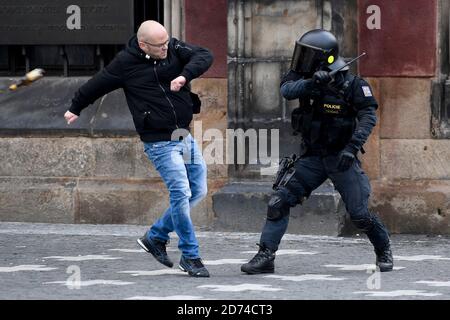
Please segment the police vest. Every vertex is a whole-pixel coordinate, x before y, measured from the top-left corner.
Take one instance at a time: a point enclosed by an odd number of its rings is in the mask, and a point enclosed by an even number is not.
[[[321,90],[321,96],[314,100],[300,100],[300,107],[293,110],[291,118],[291,124],[295,133],[301,133],[303,141],[307,148],[313,146],[320,146],[323,152],[328,153],[332,153],[342,150],[350,140],[355,129],[356,123],[356,112],[352,106],[350,100],[355,80],[355,76],[347,73],[344,79],[343,86],[339,89],[328,87]]]

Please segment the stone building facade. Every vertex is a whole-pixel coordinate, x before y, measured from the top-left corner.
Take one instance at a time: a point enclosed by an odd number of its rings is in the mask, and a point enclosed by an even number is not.
[[[205,149],[211,142],[203,134],[206,129],[217,129],[225,135],[226,129],[279,129],[280,157],[298,151],[298,138],[291,135],[290,112],[297,104],[282,99],[278,90],[281,77],[288,70],[295,40],[306,31],[315,28],[324,28],[335,33],[341,45],[341,55],[348,60],[363,51],[368,55],[351,68],[369,81],[379,102],[378,123],[362,155],[363,165],[372,182],[371,209],[380,214],[392,233],[450,234],[450,177],[449,20],[449,3],[444,0],[351,0],[347,1],[331,0],[171,0],[161,2],[156,14],[145,16],[161,20],[173,36],[211,48],[215,56],[215,64],[203,77],[192,82],[193,90],[200,94],[203,102],[202,113],[195,118],[204,130],[196,133]],[[143,153],[121,92],[114,92],[99,100],[84,113],[79,123],[72,127],[65,125],[62,115],[69,105],[73,92],[88,78],[77,76],[48,76],[33,85],[13,94],[0,94],[0,220],[73,223],[117,223],[150,224],[168,204],[165,188]],[[236,164],[216,163],[208,166],[209,197],[192,213],[195,224],[218,229],[259,232],[265,217],[265,206],[273,176],[260,174],[263,165],[256,160],[256,164]],[[339,234],[354,232],[345,214],[338,194],[328,183],[311,195],[310,203],[293,211],[289,232],[298,233]],[[0,49],[0,69],[10,60]],[[0,80],[4,86],[14,79],[6,73]],[[27,45],[13,49],[27,53]]]

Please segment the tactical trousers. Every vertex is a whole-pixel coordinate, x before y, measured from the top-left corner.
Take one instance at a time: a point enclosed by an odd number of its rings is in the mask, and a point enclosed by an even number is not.
[[[308,197],[312,191],[319,187],[329,177],[335,188],[340,194],[351,219],[356,226],[368,235],[367,236],[376,249],[382,249],[389,245],[389,235],[388,231],[381,221],[378,216],[368,211],[368,202],[371,191],[369,179],[362,169],[360,161],[357,159],[349,169],[345,171],[341,171],[337,170],[338,159],[335,155],[323,157],[319,156],[310,156],[304,157],[298,160],[295,165],[296,173],[287,184],[275,192],[275,195],[282,199],[286,206],[293,207],[299,203],[299,199],[303,197]],[[277,250],[280,242],[288,226],[289,218],[289,213],[275,220],[266,219],[260,239],[261,244],[273,250]]]

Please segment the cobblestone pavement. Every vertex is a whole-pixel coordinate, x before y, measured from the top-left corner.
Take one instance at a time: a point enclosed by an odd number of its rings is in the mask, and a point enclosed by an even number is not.
[[[395,271],[386,273],[375,272],[373,249],[365,236],[349,238],[322,236],[286,235],[277,253],[275,274],[251,275],[241,274],[240,265],[248,261],[256,253],[259,234],[201,231],[197,233],[203,260],[211,274],[211,278],[191,278],[177,268],[180,255],[175,234],[168,248],[168,253],[176,264],[172,269],[164,267],[149,254],[139,248],[135,240],[144,234],[147,228],[143,226],[121,225],[78,225],[11,223],[0,223],[0,281],[1,285],[0,299],[89,300],[133,300],[137,299],[164,300],[302,300],[405,299],[448,300],[450,296],[450,238],[438,236],[429,237],[425,235],[392,235],[392,245],[395,261]]]

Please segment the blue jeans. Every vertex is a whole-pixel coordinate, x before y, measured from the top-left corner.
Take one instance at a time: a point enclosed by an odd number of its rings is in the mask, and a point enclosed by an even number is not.
[[[207,183],[206,179],[207,175],[206,165],[201,153],[193,137],[189,134],[183,141],[162,141],[158,142],[144,143],[144,150],[148,157],[152,162],[168,189],[170,206],[156,222],[151,227],[147,235],[151,239],[155,239],[161,241],[165,241],[169,240],[169,233],[175,231],[179,237],[179,242],[178,246],[181,251],[183,256],[190,259],[199,258],[199,246],[196,238],[193,224],[190,215],[190,209],[199,203],[207,194]]]

